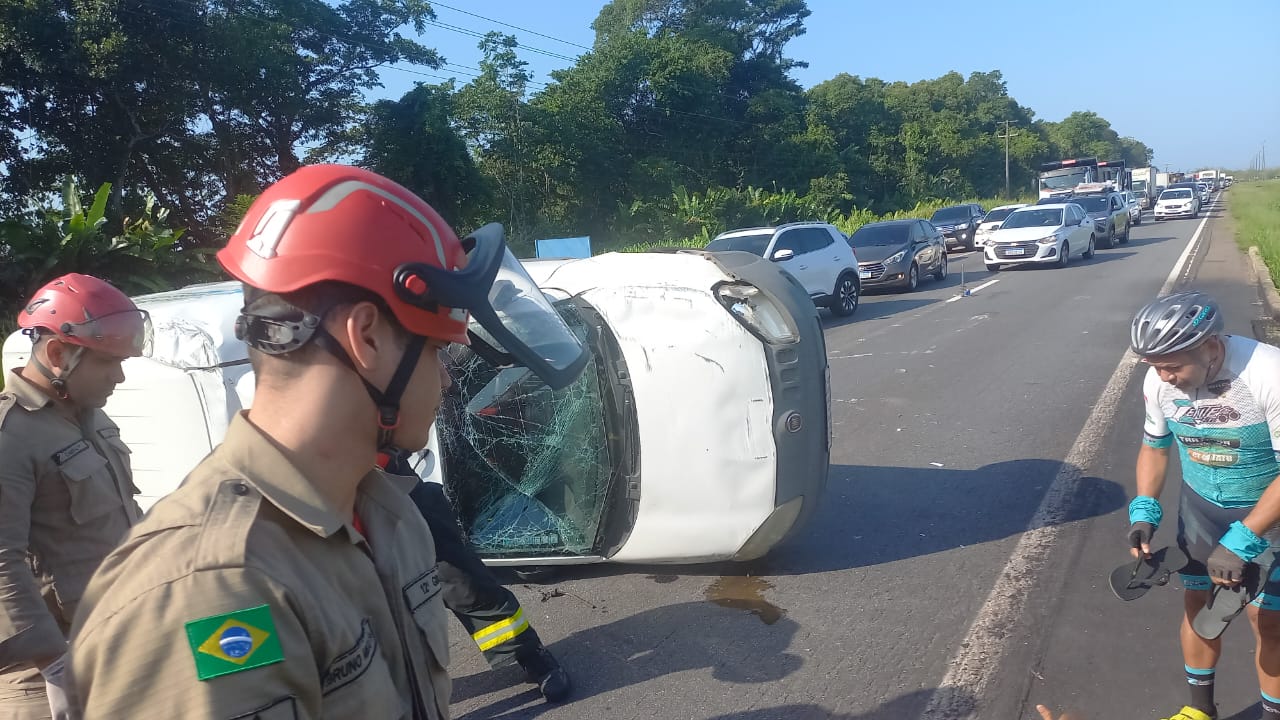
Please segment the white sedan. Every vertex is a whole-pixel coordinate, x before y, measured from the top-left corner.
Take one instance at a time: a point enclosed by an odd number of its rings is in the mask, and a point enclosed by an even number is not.
[[[805,523],[821,500],[827,479],[831,438],[828,355],[817,311],[804,290],[773,263],[749,254],[681,251],[602,255],[582,260],[525,260],[527,270],[593,355],[575,382],[556,391],[522,367],[491,361],[478,344],[450,348],[452,381],[433,434],[431,453],[419,452],[417,468],[425,480],[443,483],[475,550],[490,565],[535,566],[604,562],[643,563],[748,560],[760,557]],[[234,323],[243,302],[239,283],[215,283],[135,298],[152,315],[155,337],[153,355],[126,361],[126,378],[105,407],[132,451],[132,464],[144,511],[173,488],[222,438],[232,415],[253,404],[253,378],[244,345],[234,337]],[[31,341],[16,333],[3,344],[5,369],[26,363]]]
[[[1194,218],[1198,217],[1201,207],[1201,201],[1194,191],[1185,187],[1164,190],[1157,201],[1154,212],[1154,219],[1159,220],[1184,217]]]
[[[1016,210],[1007,217],[1000,228],[990,235],[984,249],[984,261],[988,270],[997,271],[1006,265],[1025,264],[1055,264],[1064,268],[1075,254],[1087,259],[1095,254],[1094,224],[1088,218],[1083,208],[1074,203],[1055,203],[1027,207]]]

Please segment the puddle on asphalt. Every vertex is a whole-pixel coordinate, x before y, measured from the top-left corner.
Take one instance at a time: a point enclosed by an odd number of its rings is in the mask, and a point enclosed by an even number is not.
[[[786,614],[785,610],[765,600],[762,593],[773,588],[772,584],[762,578],[755,576],[722,576],[710,585],[705,592],[708,601],[722,607],[748,611],[756,616],[767,625],[773,625]]]
[[[646,578],[654,581],[660,584],[667,584],[676,581],[679,577],[678,575],[670,574],[656,574],[652,575],[647,575]]]

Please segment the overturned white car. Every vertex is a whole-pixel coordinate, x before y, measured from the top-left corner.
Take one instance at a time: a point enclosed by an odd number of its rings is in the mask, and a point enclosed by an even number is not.
[[[523,367],[496,364],[474,347],[452,347],[451,378],[429,453],[418,454],[418,469],[428,481],[443,482],[473,546],[489,565],[526,566],[607,562],[641,563],[745,560],[759,558],[805,522],[819,502],[826,483],[830,444],[829,374],[822,326],[804,288],[771,263],[748,253],[682,251],[605,255],[581,260],[524,260],[528,272],[591,351],[591,360],[574,383],[555,391]],[[132,463],[144,510],[172,489],[222,438],[231,416],[252,403],[253,381],[245,346],[234,337],[234,323],[243,303],[238,283],[211,283],[134,299],[152,315],[156,345],[151,357],[126,361],[126,377],[106,407],[132,451]],[[5,370],[26,363],[31,341],[16,333],[3,344]]]

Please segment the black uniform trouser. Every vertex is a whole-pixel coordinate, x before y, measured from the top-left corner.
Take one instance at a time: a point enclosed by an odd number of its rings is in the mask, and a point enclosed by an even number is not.
[[[445,605],[466,628],[492,668],[503,667],[524,658],[543,645],[513,593],[503,586],[467,543],[441,484],[421,481],[409,495],[430,526],[436,549],[439,575],[444,584],[443,596]]]

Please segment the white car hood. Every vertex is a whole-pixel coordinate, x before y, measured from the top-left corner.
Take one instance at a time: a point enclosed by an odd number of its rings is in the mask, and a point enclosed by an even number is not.
[[[1052,227],[1037,226],[1032,227],[1005,229],[998,230],[990,237],[989,242],[994,243],[1014,243],[1035,241],[1046,237],[1062,229],[1062,226]]]

